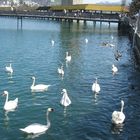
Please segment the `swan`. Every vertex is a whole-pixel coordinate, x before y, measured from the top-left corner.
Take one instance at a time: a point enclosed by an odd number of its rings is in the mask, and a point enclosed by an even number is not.
[[[57,69],[59,70],[57,70],[60,75],[61,73],[62,77],[64,74],[63,65],[59,68]]]
[[[9,95],[8,91],[4,91],[3,96],[6,96],[6,100],[4,106],[4,110],[7,111],[12,111],[16,109],[18,104],[18,98],[17,98],[14,100],[8,101],[8,95]]]
[[[49,118],[49,113],[55,110],[52,108],[48,108],[47,111],[46,115],[47,119],[47,123],[48,124],[44,125],[38,123],[34,123],[30,125],[28,125],[28,126],[24,128],[20,128],[20,130],[28,134],[34,134],[32,135],[43,133],[48,130],[51,125]]]
[[[53,46],[54,46],[55,41],[53,40],[51,40],[52,47]]]
[[[71,60],[71,55],[68,54],[68,52],[66,52],[66,58],[65,58],[67,62],[70,62]]]
[[[32,80],[33,78],[33,82],[30,88],[31,90],[37,92],[42,91],[46,91],[50,85],[41,84],[35,85],[35,77],[33,75]]]
[[[87,44],[88,43],[88,39],[86,37],[85,39],[85,43]]]
[[[115,73],[119,70],[118,69],[113,63],[112,68],[112,72]]]
[[[92,86],[92,91],[96,93],[99,93],[100,91],[100,85],[98,84],[97,77],[96,79]]]
[[[122,58],[122,55],[117,49],[114,55],[116,60],[118,61],[121,56]]]
[[[115,45],[110,43],[109,44],[110,47],[115,47]]]
[[[70,105],[71,103],[71,101],[68,96],[67,91],[66,89],[63,89],[61,93],[62,95],[63,93],[63,95],[60,101],[61,105],[65,106],[65,107]]]
[[[124,122],[125,118],[125,114],[123,112],[124,102],[125,101],[121,100],[121,111],[114,111],[112,114],[112,123],[115,124],[122,124]]]
[[[115,45],[107,42],[103,42],[102,45],[106,47],[115,47]]]
[[[13,73],[13,69],[11,63],[10,64],[10,65],[5,67],[6,72],[13,74],[11,73]]]

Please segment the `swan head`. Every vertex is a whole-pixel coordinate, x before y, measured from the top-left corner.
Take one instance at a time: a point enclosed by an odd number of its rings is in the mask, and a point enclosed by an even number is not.
[[[47,111],[50,112],[54,111],[54,109],[52,108],[48,108]]]
[[[96,84],[98,82],[98,78],[96,76],[95,81]]]
[[[62,89],[62,92],[60,93],[67,93],[67,90],[66,89]]]
[[[33,75],[32,77],[33,81],[35,78]]]
[[[121,101],[121,112],[123,112],[124,105],[124,101],[122,99]]]
[[[8,91],[4,91],[3,93],[3,97],[4,96],[8,94]]]
[[[112,63],[112,67],[115,67],[114,63],[113,65]]]
[[[121,100],[121,105],[124,106],[124,102],[125,101]]]

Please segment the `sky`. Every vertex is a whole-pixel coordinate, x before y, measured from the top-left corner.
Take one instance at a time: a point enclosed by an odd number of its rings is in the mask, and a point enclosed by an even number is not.
[[[83,3],[86,4],[90,4],[102,2],[105,3],[120,3],[121,5],[122,0],[83,0]],[[131,2],[131,0],[126,0],[127,4]]]

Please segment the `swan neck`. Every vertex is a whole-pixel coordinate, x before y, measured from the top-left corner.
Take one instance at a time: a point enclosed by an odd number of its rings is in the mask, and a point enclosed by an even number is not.
[[[35,77],[33,80],[32,86],[36,85],[35,84]]]
[[[121,112],[123,112],[124,105],[122,103],[121,108]]]
[[[6,97],[5,103],[9,102],[8,101],[8,94],[7,92]]]
[[[47,119],[46,117],[47,121],[47,125],[49,128],[51,124],[49,118],[49,111],[47,111]]]

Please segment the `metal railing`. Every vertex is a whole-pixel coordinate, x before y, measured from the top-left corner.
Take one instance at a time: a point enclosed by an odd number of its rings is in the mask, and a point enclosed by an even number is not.
[[[27,11],[0,11],[0,16],[11,16],[16,17],[20,16],[24,18],[24,17],[28,17],[28,18],[32,17],[37,18],[50,18],[63,19],[68,20],[66,19],[79,20],[83,20],[96,21],[113,22],[118,22],[119,20],[119,14],[117,13],[98,13],[91,11],[93,12],[69,12],[65,13],[62,11],[56,11],[58,12],[51,11],[45,12],[35,11],[31,12]]]

